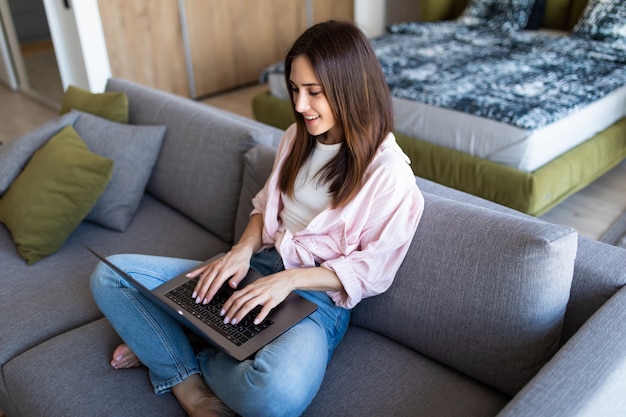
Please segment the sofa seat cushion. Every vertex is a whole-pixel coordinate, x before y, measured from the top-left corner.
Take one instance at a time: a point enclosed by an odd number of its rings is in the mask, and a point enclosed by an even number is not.
[[[429,415],[454,417],[493,416],[509,402],[509,397],[430,359],[372,332],[351,326],[330,364],[323,386],[303,416]],[[95,416],[116,415],[123,409],[123,416],[185,416],[175,399],[169,394],[158,396],[153,393],[146,367],[120,371],[113,370],[108,363],[112,351],[121,341],[104,318],[51,339],[10,361],[3,370],[12,401],[23,415],[44,415],[48,417],[59,417],[85,415]],[[72,390],[58,390],[69,379],[73,380]],[[98,395],[94,399],[94,387]]]
[[[68,239],[63,247],[53,256],[49,257],[30,267],[26,268],[22,259],[18,256],[8,231],[0,225],[0,281],[3,295],[3,312],[0,316],[0,327],[2,331],[2,348],[0,352],[0,364],[4,364],[13,357],[53,336],[79,326],[102,316],[92,298],[89,287],[89,279],[98,260],[84,249],[83,243],[99,251],[104,255],[133,252],[204,260],[219,252],[227,250],[230,246],[184,216],[150,196],[144,196],[133,222],[124,234],[84,221]]]
[[[3,369],[3,376],[9,388],[8,393],[14,406],[22,416],[40,416],[55,417],[78,416],[159,416],[182,417],[186,415],[172,394],[158,396],[153,393],[146,367],[124,370],[114,370],[109,365],[109,360],[114,349],[121,341],[109,324],[104,318],[62,334],[43,343],[11,360]],[[68,381],[71,381],[71,389],[59,389],[59,387],[68,387]]]
[[[506,405],[510,397],[481,383],[378,334],[352,325],[330,362],[322,387],[303,416],[444,416],[453,417],[494,416]]]
[[[495,211],[424,193],[425,211],[412,244],[391,288],[383,295],[365,300],[354,309],[353,323],[374,330],[511,395],[515,394],[558,350],[566,308],[569,298],[578,239],[575,230],[534,219]]]

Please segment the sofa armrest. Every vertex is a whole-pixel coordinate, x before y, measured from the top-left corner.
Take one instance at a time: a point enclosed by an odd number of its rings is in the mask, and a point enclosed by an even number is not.
[[[566,415],[571,417],[626,416],[626,287],[623,287],[596,312],[583,326],[540,371],[511,401],[498,415],[498,417],[526,416],[541,417],[550,417],[558,415]]]

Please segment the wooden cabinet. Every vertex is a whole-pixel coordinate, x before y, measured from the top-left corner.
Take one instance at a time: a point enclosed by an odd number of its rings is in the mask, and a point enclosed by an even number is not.
[[[311,23],[313,24],[332,19],[334,20],[353,21],[354,17],[354,0],[309,0],[312,10]]]
[[[304,3],[300,1],[287,0],[257,1],[235,0],[183,0],[196,97],[255,82],[264,68],[283,59],[291,44],[306,26],[306,17]]]
[[[190,95],[189,82],[183,38],[177,0],[99,0],[98,4],[113,77],[124,78],[141,84],[182,95]]]
[[[330,19],[353,20],[353,0],[131,0],[98,0],[103,29],[113,76],[127,79],[146,85],[178,94],[197,98],[255,82],[264,68],[283,59],[293,41],[304,31],[308,24]]]

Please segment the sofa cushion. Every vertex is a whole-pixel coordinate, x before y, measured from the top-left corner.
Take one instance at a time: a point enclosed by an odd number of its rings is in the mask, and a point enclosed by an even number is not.
[[[577,234],[573,229],[466,204],[425,193],[425,211],[412,244],[391,288],[383,295],[365,300],[354,309],[353,322],[386,335],[452,367],[510,394],[519,390],[558,349],[562,326],[572,280],[577,244]]]
[[[181,211],[226,241],[232,241],[234,236],[233,231],[243,172],[243,154],[254,144],[246,126],[233,124],[219,117],[211,117],[210,113],[196,113],[178,114],[173,106],[164,115],[168,129],[162,152],[148,186],[149,192],[158,198]],[[189,124],[189,118],[198,120]]]
[[[123,91],[128,95],[130,110],[130,122],[134,124],[164,124],[168,126],[161,153],[147,187],[148,192],[187,215],[227,242],[232,242],[234,238],[234,228],[243,174],[243,154],[256,143],[275,144],[280,136],[280,131],[219,109],[168,93],[144,87],[118,79],[110,79],[107,84],[107,91]]]
[[[121,341],[104,318],[96,321],[69,331],[47,341],[20,355],[4,366],[3,372],[12,401],[22,416],[40,416],[55,417],[78,416],[159,416],[182,417],[186,415],[172,394],[154,395],[146,367],[123,370],[114,370],[109,363],[112,352]]]
[[[67,88],[62,101],[60,113],[63,114],[67,113],[74,109],[85,112],[120,123],[128,123],[129,115],[128,100],[125,93],[121,92],[114,92],[94,93],[71,85]]]
[[[10,230],[20,255],[31,265],[57,251],[72,232],[82,221],[92,208],[110,180],[114,161],[91,152],[71,126],[67,126],[36,152],[22,172],[0,199],[0,220]]]
[[[123,124],[114,122],[87,113],[79,112],[80,116],[73,126],[93,152],[114,160],[114,164],[112,177],[106,189],[88,215],[87,220],[97,223],[109,228],[122,232],[126,230],[139,204],[159,153],[166,130],[166,126],[144,126]]]
[[[243,179],[237,212],[237,216],[235,226],[235,242],[239,239],[248,223],[250,214],[253,209],[252,200],[263,187],[272,170],[277,149],[263,145],[256,145],[247,152],[244,156],[244,168]]]
[[[66,114],[50,121],[16,139],[5,144],[0,147],[0,196],[4,193],[19,174],[31,157],[34,152],[42,146],[53,136],[66,126],[72,125],[78,117],[78,114]]]
[[[303,416],[444,416],[451,417],[494,416],[506,405],[510,397],[482,383],[378,334],[352,325],[330,361],[322,386]]]

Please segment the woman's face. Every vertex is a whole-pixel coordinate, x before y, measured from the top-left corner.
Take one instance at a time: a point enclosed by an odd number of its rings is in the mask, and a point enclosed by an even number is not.
[[[341,130],[323,90],[313,70],[313,68],[308,57],[301,55],[293,59],[291,67],[290,80],[290,87],[292,91],[295,110],[302,115],[308,132],[313,136],[319,136],[326,133],[325,137],[319,137],[320,142],[329,144],[333,143],[337,143],[341,141]]]

